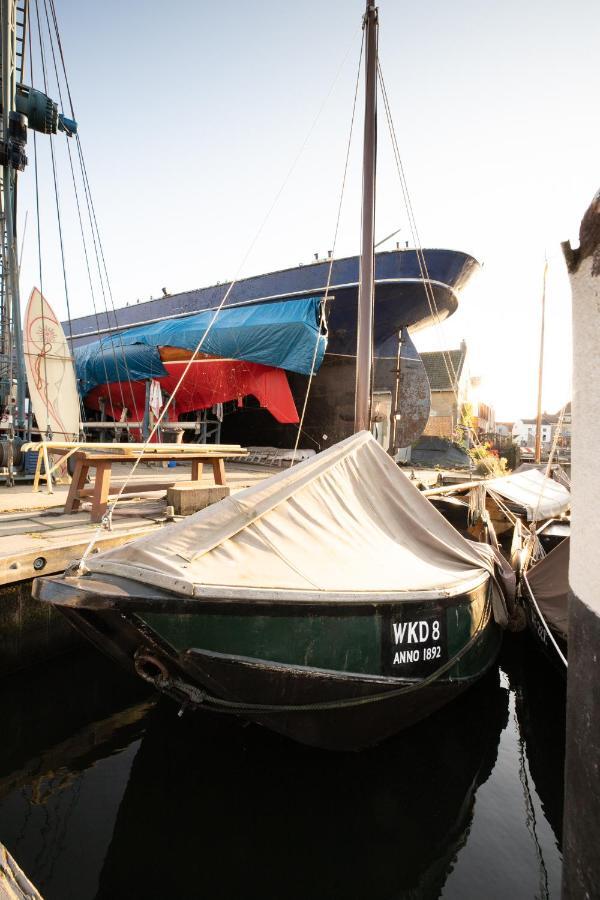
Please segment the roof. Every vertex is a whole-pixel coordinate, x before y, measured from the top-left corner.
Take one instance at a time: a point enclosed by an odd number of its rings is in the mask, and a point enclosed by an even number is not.
[[[456,388],[461,377],[466,356],[466,345],[464,344],[458,349],[420,353],[432,391],[451,391]]]
[[[540,520],[560,515],[569,507],[571,498],[569,490],[537,469],[533,468],[525,471],[519,471],[507,476],[494,479],[485,482],[485,490],[498,494],[506,500],[525,509],[528,521]]]
[[[541,422],[542,426],[547,425],[552,425],[558,423],[559,416],[547,413],[543,413],[541,418]],[[537,418],[525,418],[520,420],[524,425],[537,425]]]

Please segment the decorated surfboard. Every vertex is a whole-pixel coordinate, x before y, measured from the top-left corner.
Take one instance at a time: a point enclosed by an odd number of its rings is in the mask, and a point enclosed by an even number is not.
[[[50,305],[38,289],[33,288],[26,308],[23,332],[24,352],[30,399],[39,430],[43,436],[50,436],[55,440],[77,440],[79,433],[79,400],[73,362],[62,326]]]

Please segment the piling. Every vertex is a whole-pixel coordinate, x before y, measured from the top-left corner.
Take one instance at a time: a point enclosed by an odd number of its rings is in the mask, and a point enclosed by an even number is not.
[[[597,468],[598,450],[600,443],[600,251],[600,192],[597,193],[581,223],[579,248],[575,250],[565,243],[563,249],[569,271],[573,301],[573,392],[572,405],[574,426],[572,445],[572,523],[569,578],[570,592],[569,623],[569,669],[568,674],[564,825],[563,897],[574,900],[598,896],[600,881],[600,854],[597,849],[600,832],[600,681],[598,674],[600,651],[600,568],[597,562],[597,549],[600,544],[600,479]]]

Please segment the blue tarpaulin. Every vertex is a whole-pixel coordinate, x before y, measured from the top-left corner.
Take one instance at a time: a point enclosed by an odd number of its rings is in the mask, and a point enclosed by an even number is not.
[[[310,297],[221,309],[202,343],[201,353],[228,359],[240,359],[310,375],[314,357],[314,371],[320,367],[325,352],[327,337],[319,329],[320,297]],[[193,315],[132,328],[74,349],[76,370],[82,396],[100,384],[130,380],[135,381],[161,377],[167,375],[157,348],[169,346],[194,351],[213,319],[214,311],[204,311]]]

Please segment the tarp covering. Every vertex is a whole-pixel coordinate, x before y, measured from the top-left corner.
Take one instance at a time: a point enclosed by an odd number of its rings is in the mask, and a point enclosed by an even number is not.
[[[317,371],[325,354],[326,338],[319,328],[321,298],[313,297],[221,309],[200,348],[203,354],[228,359],[239,359],[310,375],[313,357]],[[132,328],[74,349],[77,376],[82,397],[98,385],[115,382],[143,380],[164,377],[166,372],[158,351],[158,347],[176,347],[192,351],[197,347],[213,318],[215,312],[208,310],[189,316]]]
[[[470,459],[465,449],[456,443],[444,438],[423,435],[419,438],[416,443],[412,445],[410,459],[411,464],[429,467],[439,466],[445,468],[462,468],[469,469]]]
[[[545,557],[528,571],[526,577],[536,601],[549,626],[562,637],[568,639],[568,574],[570,550],[570,538],[567,537]]]
[[[251,395],[281,423],[296,423],[299,419],[285,370],[239,360],[201,359],[191,363],[167,412],[168,421],[177,421],[182,414]],[[137,381],[130,386],[128,382],[115,383],[96,387],[85,398],[86,407],[98,410],[102,409],[100,401],[103,397],[106,412],[116,420],[120,419],[124,403],[133,419],[139,421],[144,415],[146,386],[144,381]],[[165,376],[159,379],[160,387],[168,394],[172,394],[186,367],[186,362],[164,362]]]
[[[570,493],[567,489],[550,478],[546,479],[543,473],[536,469],[532,469],[484,482],[486,490],[496,493],[511,504],[521,507],[525,510],[528,521],[539,520],[557,516],[564,512],[570,505]]]
[[[406,477],[369,433],[362,431],[290,469],[285,470],[181,522],[122,547],[88,559],[88,570],[107,572],[162,587],[177,593],[198,597],[283,600],[287,599],[363,601],[416,595],[425,599],[454,595],[474,587],[496,571],[491,548],[468,541],[460,535]],[[494,581],[494,610],[497,620],[506,623],[506,610],[501,592]]]

